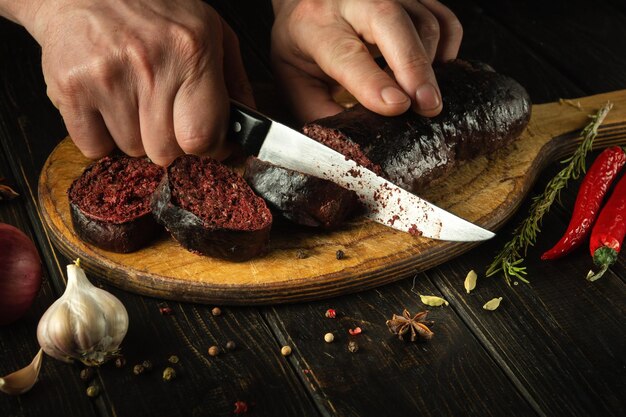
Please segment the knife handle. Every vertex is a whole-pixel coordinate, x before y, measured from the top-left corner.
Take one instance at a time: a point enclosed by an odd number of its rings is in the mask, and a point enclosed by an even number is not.
[[[272,123],[270,119],[245,105],[231,99],[230,114],[230,119],[228,133],[229,138],[241,144],[247,154],[257,156]]]

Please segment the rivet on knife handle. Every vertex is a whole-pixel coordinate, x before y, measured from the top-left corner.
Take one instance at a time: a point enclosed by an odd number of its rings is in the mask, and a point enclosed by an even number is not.
[[[254,110],[231,99],[230,117],[228,135],[229,140],[234,140],[242,145],[246,153],[250,155],[257,155],[272,123],[271,120],[260,114]]]

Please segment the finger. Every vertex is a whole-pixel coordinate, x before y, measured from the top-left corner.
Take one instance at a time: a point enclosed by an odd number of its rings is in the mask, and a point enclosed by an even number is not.
[[[64,120],[68,132],[74,143],[85,157],[92,159],[97,159],[107,155],[115,148],[115,144],[99,112],[92,108],[76,106],[71,108],[60,106],[59,110]]]
[[[111,136],[119,149],[127,155],[137,157],[145,154],[140,131],[137,101],[136,97],[125,88],[116,90],[113,96],[103,101],[106,103],[102,111],[102,117]]]
[[[381,70],[369,53],[367,48],[354,32],[333,28],[319,31],[316,38],[309,37],[305,42],[308,53],[325,73],[343,86],[356,97],[359,102],[369,109],[380,114],[392,116],[402,113],[410,107],[410,99],[398,86],[391,77]]]
[[[151,93],[146,93],[138,98],[140,127],[143,146],[148,157],[155,163],[164,166],[168,165],[172,161],[179,155],[183,153],[182,149],[177,145],[173,123],[173,109],[175,92],[168,88],[164,88]],[[154,84],[158,85],[166,85],[165,81]]]
[[[439,21],[436,15],[420,1],[410,0],[399,0],[398,6],[402,8],[406,11],[416,30],[420,40],[431,62],[435,59],[440,41],[441,30]]]
[[[310,75],[284,62],[277,62],[274,66],[277,75],[282,84],[282,89],[287,95],[290,107],[297,118],[302,123],[308,122],[336,114],[344,109],[334,101],[332,94],[326,82]]]
[[[344,11],[344,15],[354,28],[367,42],[376,44],[385,58],[394,75],[397,82],[402,88],[415,102],[415,110],[422,115],[429,117],[437,115],[441,110],[442,106],[441,97],[432,66],[429,54],[426,50],[408,13],[400,4],[393,2],[379,3],[385,5],[374,13],[371,9],[358,7],[358,2],[353,1],[348,4]]]
[[[251,107],[255,108],[255,102],[251,85],[248,79],[240,52],[239,41],[235,33],[229,25],[223,22],[224,36],[224,75],[227,89],[230,97]]]
[[[437,0],[421,0],[420,3],[430,11],[434,15],[438,22],[439,26],[440,36],[436,51],[435,59],[441,61],[448,61],[456,58],[460,47],[463,35],[463,29],[459,20],[451,10]],[[412,6],[417,4],[411,0],[404,0],[403,3],[411,15],[415,14]]]

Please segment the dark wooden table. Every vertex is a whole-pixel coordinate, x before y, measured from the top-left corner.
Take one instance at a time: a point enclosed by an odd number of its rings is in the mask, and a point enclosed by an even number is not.
[[[583,278],[591,265],[585,247],[560,262],[539,262],[539,255],[555,241],[566,225],[577,187],[571,185],[545,219],[538,243],[526,256],[530,285],[507,286],[499,276],[481,280],[476,291],[467,296],[462,283],[470,268],[482,274],[497,250],[506,242],[512,229],[526,213],[528,201],[495,239],[444,265],[384,287],[324,301],[257,308],[222,308],[222,316],[212,317],[210,306],[168,302],[127,293],[101,283],[123,301],[129,312],[131,326],[122,348],[129,364],[122,370],[108,364],[97,370],[95,381],[103,390],[95,400],[85,394],[86,385],[79,377],[80,367],[46,358],[39,383],[28,393],[18,397],[0,396],[0,416],[232,416],[236,400],[249,404],[248,415],[273,416],[545,415],[550,416],[626,415],[626,255],[600,281],[589,283]],[[626,88],[626,4],[621,0],[518,1],[458,0],[448,2],[464,24],[465,34],[461,57],[480,59],[525,84],[535,104]],[[0,328],[0,376],[27,364],[37,350],[36,327],[41,314],[63,292],[66,262],[51,245],[38,214],[36,184],[45,158],[66,133],[60,116],[47,100],[41,73],[39,48],[24,30],[6,21],[0,21],[0,172],[22,196],[14,201],[0,203],[0,221],[18,226],[35,240],[45,263],[45,281],[32,309],[19,322]],[[255,85],[271,86],[272,76],[268,63],[269,34],[273,16],[269,2],[221,1],[212,2],[240,35],[246,66]],[[450,307],[433,309],[436,337],[428,343],[408,344],[391,337],[384,320],[406,308],[413,312],[424,309],[412,287],[421,292],[443,296],[450,301]],[[161,372],[171,354],[179,355],[178,378],[169,384],[161,381]],[[365,331],[356,337],[361,349],[355,354],[347,352],[348,328],[360,325]],[[238,349],[214,358],[207,355],[209,345],[224,346],[229,339],[236,342]],[[151,359],[156,370],[141,376],[132,375],[132,364]],[[497,293],[505,298],[501,308],[492,314],[480,306]],[[538,192],[558,168],[555,164],[543,173],[532,193]],[[333,321],[323,317],[326,308],[335,308],[341,315]],[[333,330],[338,338],[333,344],[325,344],[322,335]],[[158,313],[161,305],[172,307],[174,315],[164,316]],[[280,346],[292,345],[293,355],[282,357]]]

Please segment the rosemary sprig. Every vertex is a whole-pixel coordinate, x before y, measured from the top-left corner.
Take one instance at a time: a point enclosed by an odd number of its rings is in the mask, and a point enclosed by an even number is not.
[[[486,271],[486,276],[491,276],[501,271],[506,281],[510,286],[513,277],[525,283],[530,283],[524,276],[527,274],[526,267],[522,265],[528,247],[534,245],[539,231],[542,218],[549,210],[552,204],[570,179],[577,179],[585,170],[585,162],[587,154],[591,149],[599,127],[612,107],[612,103],[608,102],[594,115],[590,115],[591,122],[581,131],[582,141],[573,155],[560,163],[567,164],[546,186],[542,194],[534,197],[527,217],[513,230],[513,238],[507,242],[503,248],[496,256]]]

